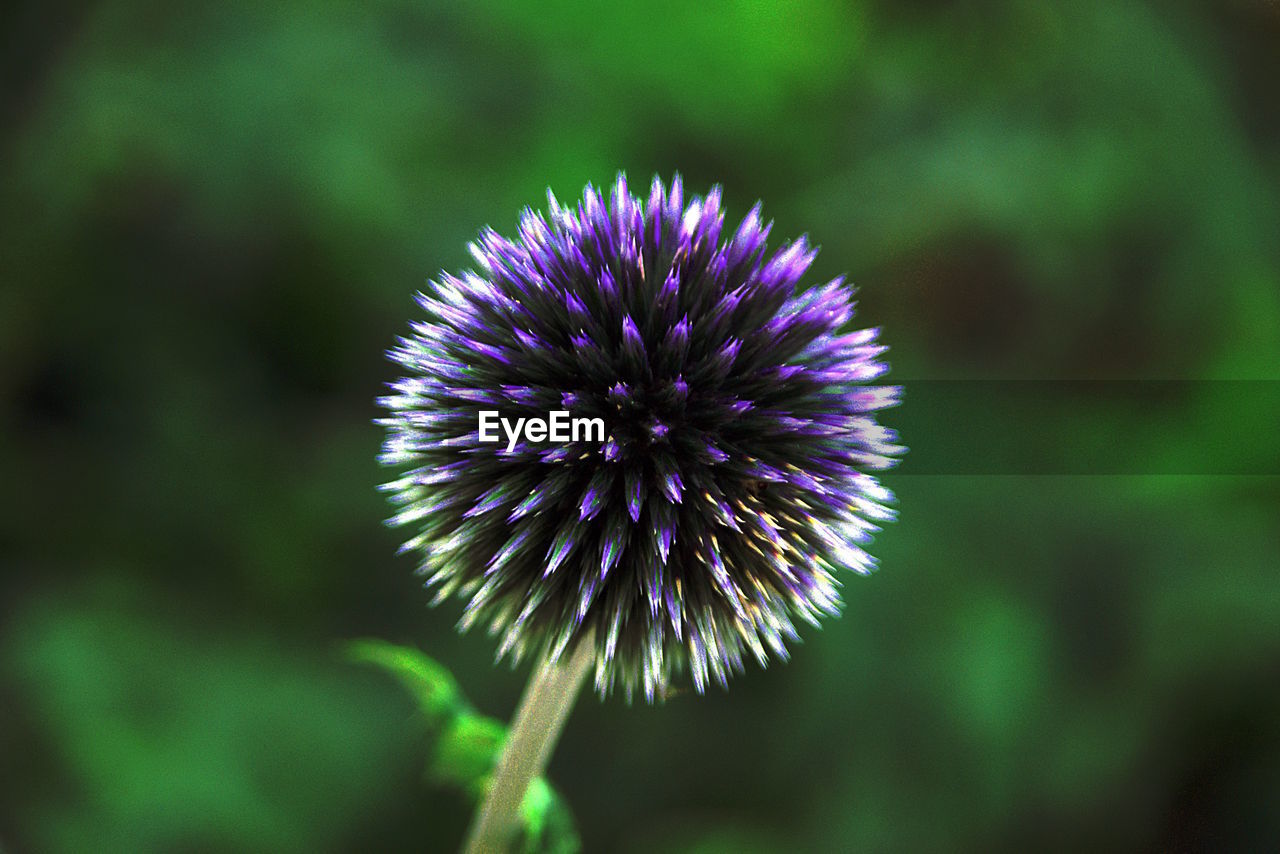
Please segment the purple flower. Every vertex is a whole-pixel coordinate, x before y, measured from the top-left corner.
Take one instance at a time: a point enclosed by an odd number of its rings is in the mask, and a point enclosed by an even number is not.
[[[382,462],[404,472],[385,487],[399,510],[389,523],[415,531],[403,548],[417,552],[437,602],[456,594],[467,600],[461,628],[482,622],[501,639],[498,657],[536,652],[556,659],[594,628],[597,689],[603,694],[620,682],[629,698],[638,684],[650,700],[687,666],[698,691],[742,668],[744,655],[786,657],[796,617],[812,623],[839,610],[836,570],[871,571],[876,562],[863,548],[879,521],[893,519],[892,496],[869,472],[890,467],[903,449],[873,413],[898,402],[898,388],[865,384],[886,372],[874,329],[841,332],[853,315],[852,288],[839,279],[800,291],[796,287],[817,253],[802,236],[770,255],[758,204],[725,240],[719,188],[685,203],[678,175],[668,190],[655,178],[647,202],[632,197],[621,174],[608,201],[589,185],[577,209],[563,208],[550,193],[547,216],[525,210],[514,241],[487,229],[470,248],[479,270],[442,276],[417,298],[426,315],[389,355],[408,372],[379,403],[390,410]],[[567,441],[554,441],[556,411],[583,428]],[[513,429],[541,420],[545,429]]]

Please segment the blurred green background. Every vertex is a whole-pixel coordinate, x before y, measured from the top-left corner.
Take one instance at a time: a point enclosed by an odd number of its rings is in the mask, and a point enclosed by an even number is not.
[[[860,322],[881,327],[908,403],[885,417],[918,453],[885,479],[900,497],[901,520],[877,538],[878,575],[846,579],[847,614],[806,635],[791,664],[749,672],[702,698],[682,693],[658,708],[583,698],[549,768],[588,851],[1280,850],[1280,473],[1271,408],[1280,374],[1280,8],[1273,0],[1019,2],[565,3],[50,2],[5,7],[0,148],[0,849],[12,852],[453,850],[471,815],[463,793],[423,774],[432,743],[411,695],[385,674],[342,658],[344,640],[369,636],[417,647],[447,666],[478,711],[508,720],[527,673],[492,664],[492,642],[454,634],[457,605],[430,610],[378,492],[376,397],[396,372],[382,354],[417,311],[410,297],[429,275],[469,265],[465,244],[484,223],[504,231],[551,186],[564,201],[626,169],[634,184],[679,170],[694,193],[721,182],[731,218],[762,198],[779,238],[806,232],[822,247],[814,278],[845,273],[860,286]],[[1053,408],[991,400],[1004,380],[1186,380],[1162,409],[1081,398]],[[1011,453],[999,470],[963,466],[989,444]],[[913,381],[950,380],[948,395],[912,394]]]

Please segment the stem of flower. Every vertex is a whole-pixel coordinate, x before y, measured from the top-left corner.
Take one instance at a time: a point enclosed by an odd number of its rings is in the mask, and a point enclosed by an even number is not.
[[[594,658],[593,633],[589,631],[579,641],[570,658],[554,663],[544,661],[535,670],[520,703],[483,804],[471,829],[465,849],[466,854],[496,854],[508,851],[517,828],[518,812],[530,783],[542,773],[573,705],[581,684]]]

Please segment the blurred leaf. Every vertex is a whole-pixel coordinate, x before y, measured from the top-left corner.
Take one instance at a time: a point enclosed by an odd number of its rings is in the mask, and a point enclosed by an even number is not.
[[[468,709],[467,705],[451,673],[443,666],[417,651],[377,639],[351,641],[347,646],[347,657],[352,661],[375,665],[397,677],[401,683],[413,696],[419,709],[433,726],[440,726],[448,719]]]
[[[485,781],[496,765],[506,734],[506,728],[498,721],[488,717],[471,714],[458,714],[442,736],[431,758],[428,769],[433,778],[464,788],[476,798],[483,792]]]
[[[572,816],[563,799],[543,778],[537,778],[530,786],[521,807],[520,813],[525,825],[525,838],[522,850],[527,854],[542,852],[549,854],[573,854],[581,849],[581,843]]]
[[[498,720],[474,713],[447,669],[418,650],[375,639],[351,641],[346,650],[348,659],[373,665],[396,677],[413,695],[425,720],[439,734],[427,765],[428,778],[462,790],[478,805],[484,794],[491,774],[499,758],[507,730]],[[521,850],[527,854],[566,854],[580,850],[580,843],[569,808],[545,779],[540,777],[531,783],[519,811],[522,826]]]

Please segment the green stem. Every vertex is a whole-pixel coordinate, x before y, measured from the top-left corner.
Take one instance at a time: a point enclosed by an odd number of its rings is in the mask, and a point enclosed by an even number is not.
[[[466,854],[496,854],[507,851],[518,826],[518,811],[531,782],[542,773],[572,707],[580,686],[594,658],[593,632],[588,632],[579,641],[571,657],[554,664],[545,662],[538,666],[531,678],[512,724],[484,802],[472,827],[465,849]]]

